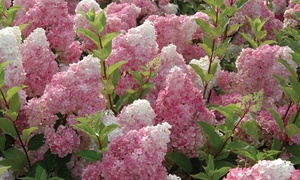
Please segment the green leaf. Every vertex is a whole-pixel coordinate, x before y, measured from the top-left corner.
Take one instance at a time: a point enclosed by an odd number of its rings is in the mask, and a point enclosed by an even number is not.
[[[298,80],[294,77],[291,76],[289,77],[290,83],[295,91],[298,92],[300,92],[300,82],[298,82]],[[300,93],[298,93],[298,100],[300,97]]]
[[[247,143],[242,141],[237,140],[233,142],[230,142],[228,145],[228,149],[229,149],[233,152],[240,155],[245,157],[253,161],[253,162],[257,162],[257,160],[256,156],[258,152],[256,148]]]
[[[131,70],[129,71],[131,75],[132,74],[135,79],[141,86],[144,85],[144,81],[142,76],[140,75],[141,74],[135,71]]]
[[[213,180],[218,180],[228,172],[231,167],[223,167],[215,171],[215,173],[213,175]]]
[[[199,173],[194,175],[191,175],[193,178],[198,179],[206,180],[210,180],[210,177],[206,174],[202,172]]]
[[[96,30],[99,35],[101,35],[106,25],[106,19],[104,11],[105,12],[103,9],[99,14],[95,16],[95,20],[94,21],[90,21],[91,26]]]
[[[249,121],[248,121],[244,123],[242,123],[240,127],[246,131],[248,135],[249,135],[255,139],[257,142],[259,138],[258,132],[260,131],[259,129],[259,125],[256,120],[251,120]]]
[[[286,60],[280,59],[277,61],[279,62],[287,68],[291,73],[293,77],[298,77],[298,76],[294,69]]]
[[[79,151],[75,154],[84,159],[85,159],[91,163],[94,163],[98,161],[102,161],[100,160],[102,159],[100,153],[97,152],[93,150],[81,150]]]
[[[44,155],[44,160],[45,164],[46,168],[45,166],[47,172],[52,172],[54,169],[58,158],[57,155],[52,154],[50,149],[48,149]]]
[[[236,3],[236,7],[239,8],[240,8],[248,2],[248,0],[238,0]]]
[[[101,39],[102,45],[102,47],[106,46],[108,43],[112,41],[112,39],[119,35],[121,33],[114,32],[113,33],[109,33],[104,35]]]
[[[0,176],[2,174],[10,168],[10,166],[6,166],[4,167],[0,167]]]
[[[122,66],[122,65],[128,63],[125,61],[120,61],[116,63],[109,66],[107,72],[106,72],[108,77],[116,70]]]
[[[2,152],[3,156],[4,154],[5,160],[4,158],[1,162],[0,160],[0,165],[5,166],[12,166],[10,167],[14,170],[24,170],[24,169],[27,165],[27,161],[25,156],[23,152],[14,148],[10,148]]]
[[[109,133],[118,128],[119,128],[119,125],[115,124],[111,124],[107,126],[106,126],[101,130],[99,134],[100,134],[100,139],[103,140],[107,137]]]
[[[18,93],[18,91],[22,89],[23,87],[24,86],[19,87],[15,86],[15,87],[10,88],[7,92],[6,100],[9,102],[12,98],[14,96]]]
[[[35,135],[29,139],[28,146],[28,150],[38,150],[43,144],[44,146],[45,141],[44,134],[37,134]]]
[[[258,46],[258,45],[253,38],[249,35],[245,33],[241,32],[238,33],[240,34],[250,43],[253,48],[257,48]]]
[[[242,25],[243,24],[235,24],[230,26],[228,31],[227,32],[227,36],[229,36],[234,32],[238,30]]]
[[[166,157],[172,161],[176,164],[183,170],[187,173],[190,173],[192,170],[192,164],[189,158],[185,155],[181,153],[177,152],[170,152],[172,153],[167,153]]]
[[[3,131],[4,133],[8,134],[14,138],[15,139],[19,138],[17,137],[17,133],[12,121],[9,120],[2,117],[0,117],[0,127]]]
[[[273,150],[280,150],[281,142],[276,136],[275,138],[274,136],[273,141],[271,148]]]
[[[112,94],[114,92],[114,88],[115,88],[111,80],[104,80],[102,81],[104,85],[104,89],[105,89],[107,94]]]
[[[271,109],[268,108],[267,110],[272,114],[276,122],[280,129],[281,134],[282,133],[284,128],[284,124],[283,121],[279,115],[275,110]]]
[[[289,138],[291,138],[296,135],[300,133],[300,128],[299,128],[294,124],[288,124],[286,127],[287,134]]]
[[[36,169],[35,178],[39,180],[46,180],[47,179],[47,175],[45,169],[42,167],[38,165]]]
[[[210,142],[214,145],[216,146],[214,147],[218,147],[220,146],[222,142],[222,138],[220,137],[218,133],[215,132],[215,129],[213,125],[212,127],[212,125],[205,122],[197,121],[197,125],[198,123],[202,129],[208,136]]]
[[[235,112],[240,115],[244,114],[243,113],[242,109],[235,104],[230,104],[226,106],[212,107],[210,109],[219,111],[221,113],[227,118],[231,120],[233,123],[234,121],[235,120],[237,116],[236,116]]]
[[[195,70],[197,74],[198,74],[201,78],[203,82],[205,78],[205,73],[204,72],[198,65],[194,64],[190,64],[191,67]]]
[[[2,134],[0,134],[0,152],[4,150],[5,146],[6,139],[4,135]]]
[[[212,29],[209,24],[210,23],[208,23],[201,19],[195,19],[196,23],[200,26],[203,31],[204,32],[210,37],[212,37],[213,36]]]
[[[71,125],[77,129],[82,131],[92,137],[95,137],[96,133],[90,126],[89,124],[79,123],[81,124],[77,124]]]
[[[285,148],[286,148],[288,153],[290,153],[294,156],[296,157],[300,157],[300,146],[298,144],[294,144],[292,145],[286,145]]]
[[[276,75],[273,75],[281,86],[284,87],[288,87],[288,85],[286,81],[281,77]]]
[[[212,63],[211,68],[209,74],[210,74],[214,75],[216,72],[218,65],[218,63],[216,62],[214,63]]]
[[[57,175],[62,178],[66,180],[73,180],[72,174],[70,170],[68,169],[66,165],[64,165],[57,171]]]
[[[12,62],[10,61],[7,61],[0,63],[0,71],[3,71],[6,66],[10,63]]]
[[[9,104],[9,109],[4,113],[7,115],[13,120],[16,120],[18,115],[19,110],[21,106],[21,103],[20,98],[17,92],[11,99],[10,103]]]
[[[270,40],[266,40],[261,43],[263,44],[270,44],[268,45],[272,44],[276,44],[277,42],[278,41]]]
[[[209,57],[212,55],[212,48],[205,44],[200,44],[200,45],[205,51]]]
[[[100,42],[99,38],[95,33],[88,29],[78,29],[77,32],[85,36],[91,40],[96,44],[99,49],[100,47]]]
[[[28,136],[34,131],[38,129],[37,127],[31,127],[27,129],[24,129],[22,132],[22,140],[23,142],[27,142]]]
[[[295,157],[288,160],[294,165],[299,165],[300,163],[300,157]],[[299,151],[297,152],[300,152],[300,148]]]

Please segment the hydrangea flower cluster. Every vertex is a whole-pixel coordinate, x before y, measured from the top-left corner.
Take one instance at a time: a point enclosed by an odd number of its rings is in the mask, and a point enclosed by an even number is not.
[[[82,61],[70,65],[70,67],[66,71],[55,74],[52,79],[45,89],[44,94],[39,98],[34,98],[30,100],[25,108],[31,126],[42,126],[53,125],[57,118],[56,114],[60,113],[67,116],[67,120],[73,121],[76,116],[83,117],[87,114],[94,114],[101,110],[105,109],[106,105],[106,100],[102,94],[103,86],[99,79],[100,75],[99,59],[90,55],[85,57]]]
[[[47,84],[50,83],[52,77],[58,70],[58,65],[55,59],[55,54],[51,51],[49,47],[49,43],[45,34],[45,29],[37,28],[26,38],[20,48],[23,64],[24,69],[26,73],[26,79],[24,83],[27,87],[26,90],[28,97],[34,97],[41,96]]]
[[[0,63],[7,62],[5,61],[10,61],[9,65],[6,66],[5,70],[5,74],[4,87],[6,90],[14,86],[20,86],[25,80],[25,73],[22,62],[22,58],[20,50],[21,40],[21,32],[19,28],[19,27],[14,26],[16,27],[8,27],[0,30]]]
[[[148,16],[147,20],[152,22],[154,27],[157,34],[157,42],[160,49],[170,44],[176,45],[178,53],[182,54],[188,63],[192,59],[198,59],[201,57],[205,56],[205,51],[197,45],[193,45],[192,42],[195,33],[197,32],[197,37],[201,37],[201,33],[197,31],[199,28],[194,19],[197,18],[201,18],[196,16],[194,17],[184,15],[178,16],[172,14],[170,15],[162,16],[154,15]]]
[[[172,68],[176,66],[181,68],[182,69],[184,73],[189,73],[189,68],[186,64],[184,59],[182,55],[177,52],[177,47],[173,44],[171,44],[167,46],[162,48],[161,52],[158,56],[160,63],[159,70],[158,68],[157,76],[154,77],[150,80],[155,84],[155,88],[151,89],[150,95],[149,93],[146,98],[151,102],[151,104],[155,103],[155,101],[159,92],[165,88],[166,84],[166,78]]]
[[[107,6],[105,11],[105,15],[107,19],[107,24],[103,33],[104,34],[114,32],[125,32],[134,27],[136,27],[137,23],[136,20],[141,12],[141,9],[133,4],[122,3],[122,4],[112,3]],[[93,30],[89,23],[86,19],[81,13],[86,13],[94,8],[96,13],[99,14],[102,10],[98,4],[93,0],[86,0],[79,2],[75,10],[76,15],[74,16],[75,30],[84,28],[85,29]],[[78,37],[83,41],[81,46],[83,51],[87,52],[91,50],[96,49],[96,45],[89,39],[82,34],[78,33]]]
[[[167,145],[170,141],[170,133],[169,129],[172,127],[167,123],[163,123],[155,126],[148,126],[138,130],[129,131],[126,135],[118,137],[114,139],[108,144],[108,149],[104,155],[102,161],[89,166],[83,171],[82,179],[101,179],[100,177],[107,179],[116,180],[122,177],[123,180],[136,179],[163,180],[167,177],[167,173],[166,168],[162,165],[165,155],[167,151]]]
[[[139,16],[141,12],[141,8],[140,8],[133,4],[124,3],[120,4],[114,3],[110,3],[107,7],[105,11],[105,14],[107,18],[107,25],[105,31],[108,32],[127,32],[128,30],[137,26],[137,19]]]
[[[282,90],[276,79],[272,76],[275,74],[287,79],[289,72],[282,64],[276,61],[280,58],[287,60],[292,65],[291,54],[292,50],[288,47],[273,46],[267,45],[263,45],[255,49],[247,48],[242,51],[236,62],[238,71],[237,73],[233,72],[221,72],[218,76],[218,83],[221,89],[227,92],[227,93],[236,92],[240,93],[244,95],[251,93],[261,91],[259,90],[264,89],[264,103],[267,107],[271,107],[274,102],[271,101],[279,101],[282,96]]]
[[[260,112],[260,113],[257,117],[257,121],[262,129],[264,135],[267,142],[267,144],[271,144],[274,135],[278,137],[280,140],[284,140],[284,134],[286,133],[282,133],[281,134],[280,129],[271,113],[269,111],[265,110],[264,110]],[[284,120],[284,124],[285,126],[288,124],[289,120],[293,113],[297,112],[297,108],[294,104],[289,110],[289,111]],[[278,113],[280,117],[284,117],[285,114],[288,107],[289,106],[282,106],[277,109],[277,113]],[[289,139],[289,143],[292,144],[296,144],[300,145],[300,138],[299,140],[300,135],[299,132],[297,136],[296,134],[293,138]]]
[[[166,86],[164,90],[160,91],[157,98],[155,107],[154,109],[157,116],[155,120],[158,123],[167,122],[172,125],[171,134],[171,146],[185,154],[190,157],[194,157],[198,156],[197,148],[204,146],[206,142],[206,137],[204,136],[200,127],[195,121],[203,121],[209,123],[214,124],[215,118],[212,112],[206,108],[199,89],[195,88],[193,83],[188,76],[179,67],[174,67],[171,71],[166,80]]]
[[[156,115],[155,115],[154,111],[147,100],[141,99],[137,100],[136,100],[131,104],[123,108],[121,112],[118,117],[119,122],[122,128],[122,132],[125,134],[131,130],[138,130],[144,127],[154,125],[154,119]]]
[[[45,136],[46,140],[45,142],[49,147],[49,148],[53,154],[57,154],[59,156],[58,157],[62,158],[66,156],[70,153],[76,152],[78,150],[80,142],[80,139],[76,132],[73,128],[66,126],[59,126],[56,131],[52,128],[47,128],[45,131]]]
[[[29,8],[24,16],[18,16],[19,19],[16,20],[16,25],[30,23],[23,31],[26,38],[33,30],[37,28],[41,28],[45,29],[47,38],[50,43],[50,48],[55,50],[56,54],[60,55],[61,61],[67,64],[75,62],[79,60],[81,53],[80,49],[76,47],[80,44],[74,43],[75,33],[73,29],[73,21],[71,17],[68,13],[68,9],[67,2],[63,0],[40,0],[35,2],[32,8],[30,3],[27,8]],[[72,52],[73,56],[69,56],[72,57],[72,59],[68,57],[65,53]],[[73,55],[76,54],[76,56]]]
[[[231,169],[227,175],[223,180],[235,180],[239,179],[252,180],[264,180],[268,179],[277,180],[292,180],[293,178],[292,174],[299,174],[299,170],[295,170],[291,162],[280,159],[277,159],[272,161],[270,160],[263,160],[258,162],[258,163],[253,166],[249,168],[237,168]]]
[[[141,66],[144,66],[158,55],[158,46],[156,40],[155,30],[151,23],[147,21],[141,25],[135,28],[131,28],[126,34],[122,34],[113,39],[113,43],[112,45],[113,51],[109,56],[106,61],[108,66],[112,64],[116,63],[122,60],[126,61],[127,63],[121,66],[121,73],[128,72],[130,70],[137,71],[141,70]],[[116,92],[120,95],[124,94],[127,89],[134,89],[131,87],[138,87],[137,83],[131,75],[127,75],[121,77],[116,88]]]
[[[284,12],[284,27],[293,28],[297,29],[299,27],[300,23],[298,19],[296,17],[295,13],[300,12],[300,6],[299,4],[295,4],[295,5],[291,7]]]

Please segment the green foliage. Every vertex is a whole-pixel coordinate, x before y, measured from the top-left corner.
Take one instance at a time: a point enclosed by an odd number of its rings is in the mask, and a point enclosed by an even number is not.
[[[44,146],[45,141],[44,134],[37,134],[35,135],[29,139],[28,146],[28,150],[38,150],[43,144]]]
[[[181,153],[177,152],[171,152],[167,154],[166,157],[167,158],[172,161],[176,164],[187,173],[190,173],[192,170],[192,164],[189,158],[185,155]]]
[[[121,109],[124,105],[132,103],[134,100],[141,99],[145,97],[145,95],[149,93],[151,89],[155,87],[154,83],[151,82],[151,78],[155,77],[160,67],[160,59],[158,58],[154,58],[153,60],[146,64],[146,66],[141,66],[141,70],[140,71],[136,71],[130,70],[129,72],[137,82],[139,86],[138,90],[128,89],[126,93],[126,94],[119,98],[116,104],[116,112],[120,112]]]
[[[204,85],[203,97],[206,99],[207,87],[212,78],[214,77],[218,63],[215,59],[222,59],[230,43],[231,38],[241,25],[237,24],[230,25],[230,21],[233,16],[239,9],[241,7],[248,1],[246,0],[241,0],[237,2],[233,5],[228,7],[224,4],[224,0],[204,0],[206,4],[200,4],[203,8],[201,11],[209,16],[210,20],[211,21],[207,22],[201,19],[195,19],[196,22],[200,27],[204,33],[203,33],[201,41],[199,44],[204,50],[207,54],[209,61],[209,65],[208,70],[203,70],[195,65],[191,64],[192,67],[197,73],[201,78]],[[206,101],[209,102],[209,99]]]
[[[267,31],[266,30],[262,30],[262,28],[266,22],[267,22],[269,18],[268,18],[261,20],[258,16],[256,19],[252,20],[250,17],[246,16],[247,19],[249,23],[250,24],[255,37],[255,39],[254,39],[248,34],[244,33],[240,33],[250,44],[253,48],[256,48],[261,45],[266,44],[273,44],[277,42],[273,40],[264,40],[263,42],[263,38],[267,35]]]
[[[0,165],[3,166],[11,166],[11,169],[14,170],[19,170],[23,171],[24,169],[28,164],[27,160],[23,152],[19,150],[12,147],[8,149],[7,150],[1,151],[5,158],[1,162],[0,160]]]
[[[92,163],[94,163],[102,159],[101,155],[97,152],[93,150],[81,150],[77,152],[76,155],[77,155],[82,158],[83,158]]]
[[[1,24],[5,27],[12,26],[13,24],[13,22],[18,11],[21,7],[17,6],[12,6],[8,9],[5,8],[4,4],[4,0],[1,0],[0,5],[0,20]]]
[[[105,152],[107,146],[108,140],[108,134],[114,130],[119,127],[119,126],[115,124],[110,124],[112,125],[105,126],[103,122],[101,122],[101,119],[103,115],[103,112],[99,112],[93,116],[92,115],[88,115],[85,117],[81,117],[76,119],[81,123],[79,123],[72,126],[79,130],[80,130],[90,136],[94,140],[98,147],[101,154]],[[83,154],[92,153],[90,152],[85,152],[87,153],[83,153]]]
[[[211,155],[209,155],[206,161],[207,161],[207,165],[208,166],[204,167],[205,173],[203,172],[197,173],[199,174],[191,175],[191,176],[196,179],[209,180],[218,180],[228,172],[231,167],[222,167],[218,169],[215,166],[214,157]]]

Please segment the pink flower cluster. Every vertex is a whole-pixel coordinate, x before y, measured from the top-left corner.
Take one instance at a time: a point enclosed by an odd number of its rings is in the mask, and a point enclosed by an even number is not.
[[[26,38],[20,48],[23,64],[24,69],[26,73],[26,79],[24,83],[28,87],[24,90],[26,90],[28,97],[34,97],[41,96],[47,84],[49,84],[53,75],[58,71],[58,65],[55,59],[55,54],[51,51],[49,47],[49,43],[45,34],[45,29],[37,28]]]
[[[133,4],[122,3],[124,4],[110,3],[107,7],[105,11],[105,15],[107,19],[107,23],[103,35],[108,33],[115,32],[125,32],[137,25],[136,20],[142,10]],[[81,13],[86,13],[94,8],[96,13],[99,14],[102,10],[99,5],[93,0],[86,0],[79,2],[75,10],[76,15],[74,16],[75,30],[84,28],[85,29],[93,30],[88,21]],[[78,37],[82,40],[82,50],[87,52],[96,49],[96,45],[89,39],[83,35],[77,32]]]
[[[76,132],[73,128],[65,126],[59,126],[57,130],[56,131],[52,128],[46,129],[45,132],[46,142],[45,142],[49,147],[51,151],[53,154],[57,154],[60,158],[67,156],[70,153],[76,152],[78,150],[80,142],[80,139]]]
[[[57,73],[53,77],[50,84],[47,85],[43,95],[39,98],[34,98],[30,100],[25,108],[31,126],[42,126],[53,125],[57,119],[56,113],[60,113],[67,116],[68,120],[73,121],[76,116],[84,117],[87,114],[94,114],[99,111],[105,109],[106,105],[106,100],[101,93],[103,89],[103,85],[99,79],[100,75],[99,59],[90,55],[85,57],[82,61],[70,65],[70,66],[66,71]]]
[[[271,113],[269,111],[265,110],[264,110],[260,112],[260,113],[257,117],[257,121],[262,129],[264,135],[268,145],[272,143],[272,139],[276,136],[282,141],[284,141],[285,136],[284,136],[286,132],[285,133],[285,129],[283,133],[280,132],[280,129]],[[288,123],[293,113],[297,112],[297,108],[295,105],[291,107],[290,108],[287,115],[286,113],[288,106],[286,105],[278,108],[276,111],[279,115],[282,119],[283,118],[285,114],[286,114],[286,116],[283,123],[285,127]],[[295,144],[300,145],[300,138],[299,140],[300,135],[299,133],[293,137],[288,139],[290,144]]]
[[[275,159],[277,160],[263,160],[258,162],[258,163],[251,167],[247,168],[235,168],[231,169],[227,175],[223,180],[235,180],[239,179],[248,180],[272,180],[298,180],[299,178],[300,171],[295,169],[292,164],[291,162],[280,159]]]
[[[121,176],[123,180],[138,179],[163,180],[167,177],[167,173],[166,168],[162,165],[165,155],[167,151],[167,145],[170,141],[170,133],[169,129],[171,126],[167,123],[163,123],[155,126],[148,126],[138,130],[129,131],[126,135],[118,137],[114,139],[109,143],[107,152],[105,153],[101,162],[97,162],[96,164],[90,165],[85,169],[82,175],[82,180],[91,179],[99,179],[103,178],[113,180],[118,180]]]
[[[168,122],[172,126],[171,131],[171,146],[176,149],[189,156],[190,157],[194,157],[198,156],[197,148],[203,147],[206,142],[206,138],[203,133],[200,127],[195,121],[202,121],[213,124],[215,123],[215,117],[212,112],[205,107],[204,100],[202,99],[202,95],[199,89],[195,88],[193,83],[188,76],[179,67],[174,67],[171,71],[166,80],[166,86],[164,90],[160,91],[157,98],[155,107],[154,109],[157,116],[155,120],[157,123]]]
[[[75,33],[73,29],[73,21],[71,17],[68,13],[68,9],[67,2],[63,0],[37,0],[32,7],[31,3],[24,7],[29,9],[26,12],[23,16],[17,16],[15,23],[17,25],[29,23],[29,24],[23,31],[24,35],[27,37],[34,29],[39,28],[43,28],[46,32],[47,39],[50,43],[50,48],[55,50],[56,54],[60,55],[60,60],[67,64],[75,62],[79,60],[81,53],[79,48],[79,44],[74,43]],[[20,2],[21,6],[30,2]],[[72,52],[71,56],[64,54],[68,52]]]
[[[272,107],[273,101],[277,102],[281,99],[282,95],[282,90],[279,84],[273,75],[275,74],[287,79],[289,72],[278,60],[280,58],[287,60],[292,66],[293,64],[291,54],[292,50],[288,47],[273,46],[267,45],[263,45],[255,49],[247,48],[242,50],[238,58],[236,63],[238,71],[237,73],[231,72],[220,71],[217,76],[218,76],[218,83],[221,89],[228,93],[235,92],[240,93],[244,95],[251,93],[260,91],[262,88],[264,91],[264,104],[268,107]]]
[[[294,4],[293,6],[290,4],[291,5],[290,8],[287,9],[284,13],[284,27],[292,28],[297,29],[299,27],[300,23],[298,19],[296,17],[295,13],[299,13],[300,11],[300,5],[298,4]]]
[[[156,42],[156,37],[155,30],[151,23],[147,21],[141,25],[135,28],[131,28],[126,34],[122,34],[116,37],[113,41],[112,47],[113,49],[112,53],[109,56],[106,61],[108,66],[123,60],[127,62],[126,64],[122,65],[121,70],[120,68],[122,74],[130,70],[137,71],[141,70],[141,66],[144,66],[158,55],[158,46]],[[138,85],[130,74],[125,76],[122,76],[118,83],[116,90],[119,96],[120,95],[124,94],[127,89],[134,89],[131,87],[138,87]]]
[[[150,101],[150,103],[154,106],[158,93],[165,88],[166,84],[166,78],[172,68],[176,66],[181,68],[182,69],[184,73],[189,73],[189,66],[187,65],[186,64],[184,59],[182,55],[177,52],[177,48],[174,44],[170,44],[170,45],[163,47],[160,54],[158,56],[160,63],[159,70],[158,68],[157,76],[154,77],[150,80],[155,84],[155,88],[151,89],[151,93],[147,95],[146,99]]]
[[[196,23],[194,19],[197,18],[206,18],[203,20],[207,20],[206,16],[200,16],[195,15],[194,17],[185,15],[177,16],[172,14],[172,15],[161,16],[155,15],[149,16],[148,21],[152,22],[156,32],[157,36],[157,42],[160,49],[170,44],[176,45],[178,52],[183,55],[188,63],[191,59],[198,59],[201,57],[205,56],[205,51],[199,46],[191,44],[193,39],[197,34],[197,38],[201,37],[201,32],[197,31],[199,27]]]

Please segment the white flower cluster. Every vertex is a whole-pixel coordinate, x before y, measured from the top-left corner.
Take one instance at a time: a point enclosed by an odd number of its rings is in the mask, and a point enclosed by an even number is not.
[[[118,116],[119,120],[119,121],[123,128],[123,133],[126,133],[131,130],[138,130],[143,127],[150,126],[154,125],[154,119],[156,115],[155,114],[148,100],[142,99],[138,99],[140,100],[136,100],[131,104],[123,108],[122,113]]]
[[[25,72],[23,68],[22,61],[22,57],[20,52],[21,38],[21,32],[19,28],[20,27],[6,27],[8,28],[1,29],[0,32],[0,63],[7,61],[10,61],[10,64],[6,67],[5,74],[5,87],[8,88],[21,85],[24,82],[25,78]]]
[[[291,175],[291,172],[295,170],[294,169],[293,165],[290,161],[286,161],[279,158],[280,159],[277,159],[272,161],[268,161],[264,160],[260,161],[251,168],[253,169],[257,169],[259,172],[263,177],[263,179],[282,180],[288,180]]]
[[[86,13],[87,12],[94,8],[96,11],[101,9],[98,3],[94,0],[83,0],[79,2],[76,7],[75,12],[76,14],[80,14],[82,12]]]
[[[38,28],[34,30],[24,41],[24,43],[25,43],[29,41],[31,46],[42,47],[48,46],[48,47],[50,46],[49,43],[45,34],[45,30],[41,28]]]
[[[147,21],[146,22],[139,26],[135,28],[130,29],[128,32],[129,36],[126,37],[126,41],[130,44],[129,45],[133,47],[142,44],[146,44],[144,45],[152,44],[156,44],[153,42],[156,42],[156,37],[155,30],[151,22]]]

